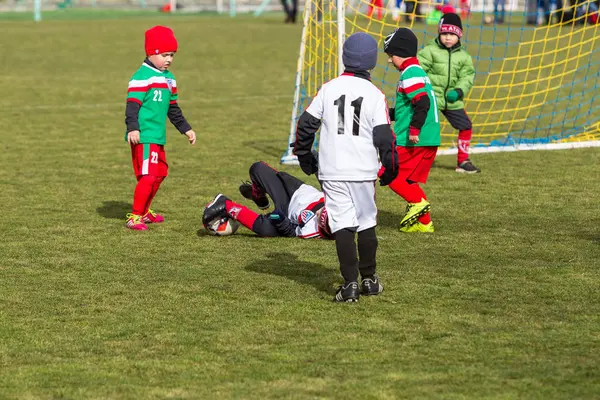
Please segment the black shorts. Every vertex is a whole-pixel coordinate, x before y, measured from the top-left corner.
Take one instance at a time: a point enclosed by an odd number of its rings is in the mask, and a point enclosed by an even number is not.
[[[453,128],[459,130],[468,130],[472,129],[472,123],[464,109],[457,110],[443,110],[441,111],[448,121]]]

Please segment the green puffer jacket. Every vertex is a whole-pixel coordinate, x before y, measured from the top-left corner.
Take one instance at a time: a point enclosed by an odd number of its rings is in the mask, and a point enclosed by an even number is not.
[[[417,55],[420,64],[430,78],[436,97],[439,110],[456,110],[464,108],[464,98],[473,86],[475,72],[471,56],[464,50],[459,42],[449,50],[442,44],[436,38],[427,44]],[[457,101],[453,103],[448,102],[445,95],[448,91],[454,89],[461,89],[464,95]]]

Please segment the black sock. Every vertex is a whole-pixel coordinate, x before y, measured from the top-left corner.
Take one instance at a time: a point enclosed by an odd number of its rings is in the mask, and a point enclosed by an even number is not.
[[[340,271],[346,284],[350,282],[358,282],[358,263],[357,250],[355,242],[355,232],[349,229],[343,229],[336,232],[335,235],[336,246],[338,257],[340,264]]]
[[[373,227],[358,233],[359,268],[360,274],[363,279],[368,278],[372,278],[376,271],[376,255],[378,244],[377,235],[376,237],[375,227]]]

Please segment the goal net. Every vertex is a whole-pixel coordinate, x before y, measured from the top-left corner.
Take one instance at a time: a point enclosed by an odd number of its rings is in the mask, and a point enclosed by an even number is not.
[[[323,83],[337,76],[342,71],[341,50],[344,39],[354,32],[362,31],[371,34],[381,46],[384,37],[400,25],[411,28],[418,37],[420,47],[437,37],[437,27],[442,7],[452,6],[463,19],[463,45],[472,57],[476,71],[475,84],[466,97],[466,110],[473,122],[472,153],[484,152],[600,146],[600,104],[598,100],[600,68],[598,9],[593,1],[577,1],[574,6],[557,4],[556,0],[512,0],[491,0],[487,3],[438,4],[431,2],[404,2],[397,7],[395,0],[388,4],[374,1],[356,0],[308,0],[305,7],[303,31],[298,62],[289,139],[290,144],[294,142],[297,120]],[[386,95],[392,106],[399,73],[388,63],[385,54],[381,51],[378,64],[372,72],[372,80]],[[442,117],[442,143],[439,154],[455,154],[457,134]],[[281,159],[281,163],[296,164],[297,160],[288,147]]]

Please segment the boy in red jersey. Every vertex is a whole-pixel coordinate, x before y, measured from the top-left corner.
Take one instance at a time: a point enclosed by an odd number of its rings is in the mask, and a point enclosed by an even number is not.
[[[196,141],[196,135],[182,113],[177,103],[178,96],[176,81],[172,73],[167,71],[179,46],[171,28],[156,26],[145,32],[145,44],[146,58],[129,82],[128,90],[125,122],[127,127],[125,139],[131,146],[133,168],[138,182],[135,189],[132,213],[127,214],[126,228],[137,230],[148,230],[147,223],[159,223],[164,221],[164,217],[152,211],[150,205],[162,182],[168,174],[168,166],[164,149],[166,141],[166,121],[167,117],[178,130],[187,137],[192,146]]]

